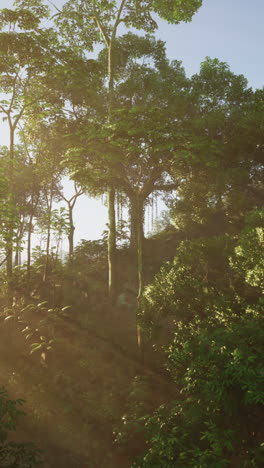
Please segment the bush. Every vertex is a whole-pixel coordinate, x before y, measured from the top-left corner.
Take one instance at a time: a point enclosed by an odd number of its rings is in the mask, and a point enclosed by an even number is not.
[[[155,324],[158,318],[168,314],[174,317],[173,339],[167,350],[167,367],[175,383],[179,397],[169,404],[161,406],[152,415],[139,419],[146,429],[148,448],[145,454],[132,465],[139,468],[225,468],[259,468],[264,466],[264,442],[263,438],[264,424],[264,324],[262,291],[263,283],[263,214],[254,211],[247,219],[245,227],[237,240],[225,237],[196,241],[182,244],[172,265],[166,265],[150,287],[146,290],[141,311],[143,324]]]
[[[6,390],[0,387],[0,464],[1,468],[32,468],[41,464],[42,461],[41,452],[34,447],[33,444],[27,443],[18,443],[9,441],[9,432],[16,430],[17,419],[25,413],[20,408],[24,401],[20,399],[14,400],[9,400]]]
[[[193,241],[187,241],[181,242],[173,263],[166,263],[156,276],[153,283],[145,288],[140,310],[142,324],[145,329],[155,328],[164,317],[168,316],[172,316],[185,322],[189,321],[197,314],[205,316],[212,311],[213,304],[221,302],[223,295],[232,296],[230,289],[230,272],[229,257],[233,251],[235,244],[233,240],[225,236],[208,239],[201,239]]]
[[[142,467],[205,467],[262,467],[264,460],[263,428],[264,404],[264,318],[262,313],[263,303],[254,308],[247,308],[243,314],[239,316],[230,312],[229,308],[221,311],[204,321],[197,317],[190,324],[177,323],[174,340],[169,349],[168,356],[168,366],[175,382],[180,389],[182,398],[158,409],[155,414],[144,420],[148,435],[149,449],[144,458],[133,466]]]

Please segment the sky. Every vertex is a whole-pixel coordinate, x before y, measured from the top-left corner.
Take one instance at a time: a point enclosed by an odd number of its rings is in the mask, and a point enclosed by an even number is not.
[[[206,56],[219,59],[229,64],[233,73],[242,74],[248,79],[249,85],[255,88],[262,88],[264,84],[264,62],[263,57],[264,35],[263,21],[264,15],[264,0],[204,0],[203,5],[194,16],[191,23],[185,23],[175,26],[161,22],[157,36],[166,42],[168,57],[171,59],[175,58],[181,60],[188,75],[198,72],[200,64]]]
[[[199,72],[200,63],[208,56],[212,58],[217,58],[229,64],[232,71],[237,74],[243,74],[248,80],[249,87],[262,88],[264,84],[264,61],[263,57],[264,35],[263,21],[264,15],[264,0],[204,0],[203,5],[194,16],[191,23],[182,23],[178,25],[169,25],[163,21],[158,21],[159,27],[155,37],[163,40],[166,44],[168,58],[181,60],[188,76]],[[106,209],[100,201],[92,200],[82,195],[77,202],[74,219],[76,227],[75,236],[75,243],[82,239],[95,239],[100,237],[102,232],[105,228],[106,218]],[[7,144],[6,128],[0,126],[0,144]],[[7,8],[12,4],[12,0],[0,0],[0,8]],[[65,189],[67,195],[71,193],[71,184],[66,184]],[[64,0],[52,0],[55,5],[61,6]]]

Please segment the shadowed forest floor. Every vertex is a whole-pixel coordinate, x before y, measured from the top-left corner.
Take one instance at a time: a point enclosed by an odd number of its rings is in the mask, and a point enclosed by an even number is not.
[[[45,459],[44,468],[125,468],[131,466],[130,457],[137,455],[144,446],[143,439],[131,440],[123,450],[115,444],[113,431],[118,429],[122,416],[130,406],[137,405],[137,395],[133,395],[133,382],[139,378],[143,379],[147,394],[146,408],[151,408],[163,403],[164,393],[169,400],[173,393],[172,385],[161,368],[141,364],[136,345],[134,312],[120,309],[93,319],[94,323],[84,329],[72,319],[63,317],[56,333],[56,341],[53,354],[48,356],[47,364],[40,361],[39,356],[30,355],[23,336],[13,325],[2,324],[0,328],[1,370],[1,382],[7,389],[12,398],[25,398],[24,409],[27,415],[21,419],[15,436],[18,441],[33,441],[37,447],[43,450]]]

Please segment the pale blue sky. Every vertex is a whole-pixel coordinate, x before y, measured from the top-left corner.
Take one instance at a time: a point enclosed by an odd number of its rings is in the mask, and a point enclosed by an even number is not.
[[[199,71],[200,62],[207,56],[216,57],[223,61],[228,62],[233,72],[245,75],[251,87],[258,88],[264,86],[264,62],[263,58],[264,32],[263,24],[264,16],[264,0],[204,0],[203,5],[194,17],[191,23],[176,25],[169,25],[159,20],[159,29],[155,35],[167,43],[168,58],[181,60],[188,76]],[[85,197],[81,197],[78,201],[75,213],[76,233],[76,241],[82,238],[99,238],[104,228],[106,209],[98,202],[89,200]],[[1,8],[9,7],[12,0],[0,0]],[[4,129],[1,129],[0,144],[6,144],[6,137]],[[64,0],[53,0],[54,4],[61,5]]]
[[[187,73],[191,75],[199,70],[200,63],[206,56],[215,57],[230,64],[232,71],[238,74],[244,74],[247,78],[251,87],[262,87],[264,83],[264,62],[263,57],[264,35],[264,0],[204,0],[203,5],[193,18],[191,23],[185,23],[175,26],[162,23],[157,36],[167,43],[167,51],[170,59],[176,58],[182,60]]]

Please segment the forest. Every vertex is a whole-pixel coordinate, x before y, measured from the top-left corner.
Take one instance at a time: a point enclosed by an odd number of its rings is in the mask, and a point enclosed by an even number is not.
[[[188,76],[181,61],[167,58],[166,44],[155,36],[159,19],[175,26],[183,22],[189,23],[202,6],[203,0],[17,0],[0,12],[0,117],[7,139],[0,137],[0,351],[0,468],[262,468],[264,464],[264,321],[263,313],[264,261],[263,163],[264,159],[264,89],[251,89],[245,76],[233,72],[228,64],[216,58],[205,57],[198,73]],[[100,198],[107,208],[107,228],[100,239],[76,241],[75,212],[80,197]],[[88,210],[83,215],[88,228],[98,221]],[[157,206],[161,203],[167,208],[157,218]]]

